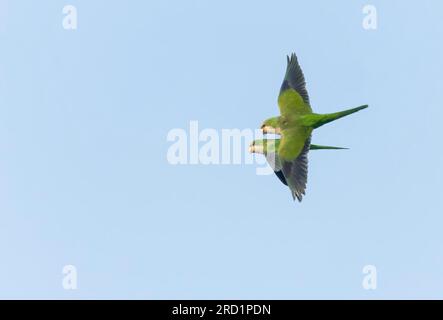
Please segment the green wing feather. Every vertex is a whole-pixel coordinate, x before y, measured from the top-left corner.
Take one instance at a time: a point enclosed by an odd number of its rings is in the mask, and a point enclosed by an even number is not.
[[[298,201],[301,202],[306,189],[307,182],[308,168],[308,158],[307,156],[309,151],[311,138],[309,136],[305,142],[303,147],[299,154],[295,159],[291,161],[287,161],[281,160],[281,170],[289,188],[290,188],[292,197],[295,201],[296,197]]]
[[[281,166],[281,170],[293,197],[293,199],[297,198],[300,202],[305,192],[307,182],[308,160],[307,156],[310,148],[311,135],[312,129],[304,127],[299,127],[301,128],[289,129],[283,131],[280,145],[278,150]]]
[[[307,92],[305,79],[297,58],[294,53],[289,57],[287,57],[287,67],[284,79],[280,91],[278,102],[281,115],[285,115],[297,113],[302,114],[311,113],[312,111],[310,105],[308,92]]]
[[[313,129],[306,127],[297,127],[293,128],[287,129],[281,131],[281,141],[278,150],[279,155],[282,159],[287,161],[291,161],[298,157],[302,150],[305,145],[305,143],[311,135]]]

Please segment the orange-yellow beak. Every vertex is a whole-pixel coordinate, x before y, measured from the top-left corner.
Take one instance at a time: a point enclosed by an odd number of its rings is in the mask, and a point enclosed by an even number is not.
[[[280,128],[276,128],[269,126],[264,125],[261,127],[261,131],[262,130],[264,134],[281,134],[281,132]]]
[[[251,144],[248,149],[250,153],[258,153],[262,154],[264,150],[263,147],[264,146],[259,145],[255,145]]]

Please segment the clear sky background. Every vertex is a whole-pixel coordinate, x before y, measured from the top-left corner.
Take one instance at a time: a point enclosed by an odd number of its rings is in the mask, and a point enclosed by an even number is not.
[[[443,179],[441,138],[443,134],[443,26],[441,1],[202,1],[12,1],[0,0],[0,298],[147,298],[206,298],[290,299],[301,298],[443,298]],[[285,55],[295,51],[305,74],[314,111],[330,112],[369,103],[370,108],[315,131],[313,143],[351,147],[348,151],[319,151],[310,153],[308,192],[302,204],[293,202],[288,190],[273,176],[256,176],[256,165],[170,165],[165,158],[170,144],[165,137],[171,128],[188,128],[190,120],[198,120],[200,128],[257,128],[265,118],[278,114],[276,100],[286,65]],[[78,7],[78,30],[70,31],[62,29],[62,7],[68,3]],[[364,30],[362,7],[367,4],[375,5],[378,11],[378,30]],[[64,290],[62,268],[71,263],[78,271],[78,290]],[[363,267],[370,264],[377,267],[377,290],[362,289]]]

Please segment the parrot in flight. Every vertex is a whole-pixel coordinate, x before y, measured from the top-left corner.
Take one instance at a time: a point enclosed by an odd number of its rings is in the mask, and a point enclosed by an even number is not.
[[[366,108],[369,106],[365,105],[335,113],[323,114],[314,113],[310,105],[305,79],[296,55],[292,53],[287,59],[287,68],[278,99],[278,104],[280,112],[280,116],[270,118],[264,121],[261,127],[262,133],[280,135],[280,139],[254,140],[248,149],[252,153],[264,154],[268,162],[281,182],[289,187],[293,199],[301,202],[306,189],[308,168],[308,150],[336,150],[345,148],[314,145],[310,143],[313,130],[331,122]]]

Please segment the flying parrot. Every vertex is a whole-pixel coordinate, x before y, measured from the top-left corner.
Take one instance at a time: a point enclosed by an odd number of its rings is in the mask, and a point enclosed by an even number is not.
[[[281,135],[280,139],[255,140],[249,147],[249,152],[264,154],[275,173],[282,183],[288,186],[294,200],[301,202],[306,190],[308,166],[308,150],[341,149],[345,148],[311,145],[311,137],[313,130],[323,125],[368,107],[368,105],[363,105],[359,107],[339,112],[327,114],[321,114],[313,113],[310,103],[304,76],[294,53],[287,57],[287,70],[279,93],[278,102],[280,116],[270,118],[264,121],[261,128],[264,134],[274,134]]]

